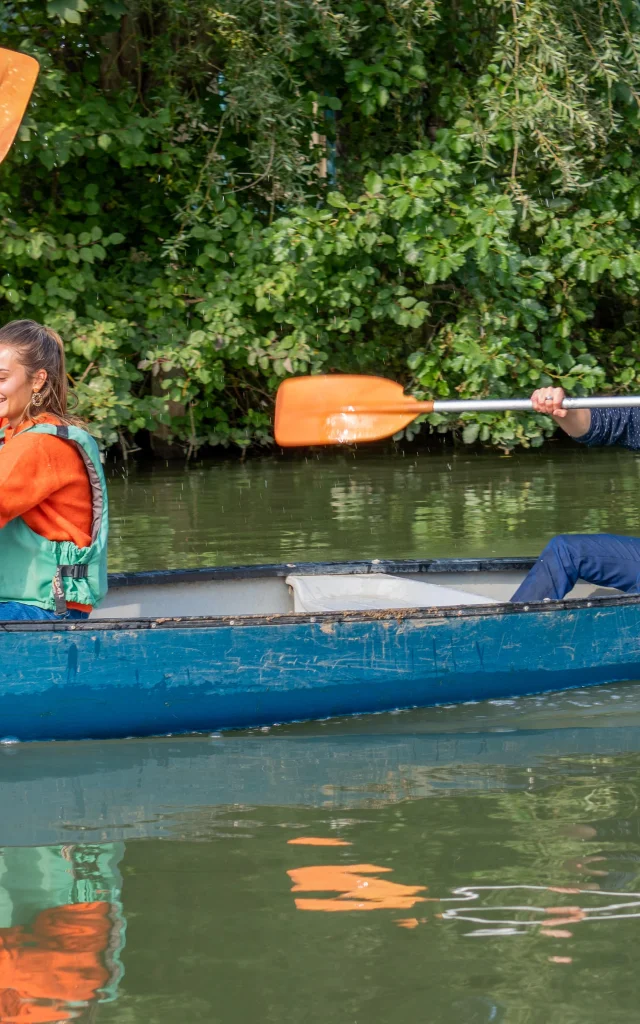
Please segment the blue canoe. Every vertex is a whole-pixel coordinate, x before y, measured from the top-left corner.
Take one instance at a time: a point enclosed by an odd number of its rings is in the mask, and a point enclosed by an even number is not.
[[[640,598],[579,585],[566,602],[513,606],[506,601],[532,562],[528,559],[397,561],[256,566],[134,573],[111,576],[109,598],[88,622],[3,623],[0,641],[0,736],[24,740],[102,738],[188,733],[519,695],[640,678]]]

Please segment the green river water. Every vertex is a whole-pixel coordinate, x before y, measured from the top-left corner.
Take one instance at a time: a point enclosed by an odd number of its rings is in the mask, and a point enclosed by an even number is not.
[[[311,560],[323,561],[378,557],[534,555],[555,532],[616,532],[632,534],[640,531],[640,455],[614,449],[586,450],[576,445],[504,458],[494,453],[446,452],[396,455],[327,453],[302,459],[271,458],[197,465],[188,470],[162,463],[122,475],[114,472],[109,482],[112,504],[111,562],[112,570]]]
[[[0,831],[0,1022],[77,1020],[105,1024],[397,1024],[607,1024],[637,1019],[640,999],[636,944],[640,941],[640,690],[629,684],[512,701],[499,701],[208,737],[100,744],[25,745],[0,749],[0,807],[6,807]],[[330,455],[199,464],[187,469],[156,464],[111,474],[112,570],[216,564],[418,556],[535,555],[553,533],[567,531],[640,533],[640,458],[631,453],[553,447],[513,458],[471,453]]]

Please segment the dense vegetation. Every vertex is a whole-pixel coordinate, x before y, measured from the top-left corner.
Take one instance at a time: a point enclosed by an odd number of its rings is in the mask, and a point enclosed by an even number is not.
[[[268,442],[274,389],[286,374],[323,370],[378,372],[401,380],[424,396],[528,395],[533,385],[558,382],[573,392],[639,389],[639,181],[640,9],[630,0],[257,0],[0,0],[2,44],[34,54],[43,66],[33,103],[12,152],[0,170],[1,317],[34,316],[64,333],[80,406],[106,444],[128,444],[141,430],[163,431],[191,452],[205,444]],[[488,415],[465,420],[430,417],[432,427],[507,448],[542,443],[544,424],[534,416]]]

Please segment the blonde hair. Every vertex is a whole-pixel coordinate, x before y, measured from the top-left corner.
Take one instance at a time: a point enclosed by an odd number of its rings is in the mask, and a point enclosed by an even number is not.
[[[0,329],[0,343],[15,348],[18,358],[28,377],[34,377],[40,369],[46,370],[47,377],[39,393],[42,398],[40,405],[34,405],[32,399],[24,411],[22,419],[31,419],[42,413],[54,414],[63,424],[82,424],[81,420],[68,413],[68,385],[63,342],[57,332],[32,320],[25,319],[10,322]]]

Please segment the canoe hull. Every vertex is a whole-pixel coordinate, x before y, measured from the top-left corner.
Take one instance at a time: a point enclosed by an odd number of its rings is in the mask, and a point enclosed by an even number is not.
[[[0,736],[25,740],[102,738],[209,731],[411,707],[508,697],[640,678],[640,602],[632,597],[616,600],[540,606],[525,611],[506,605],[429,611],[308,616],[269,616],[261,619],[146,621],[116,624],[106,620],[70,625],[6,625],[0,641]]]

